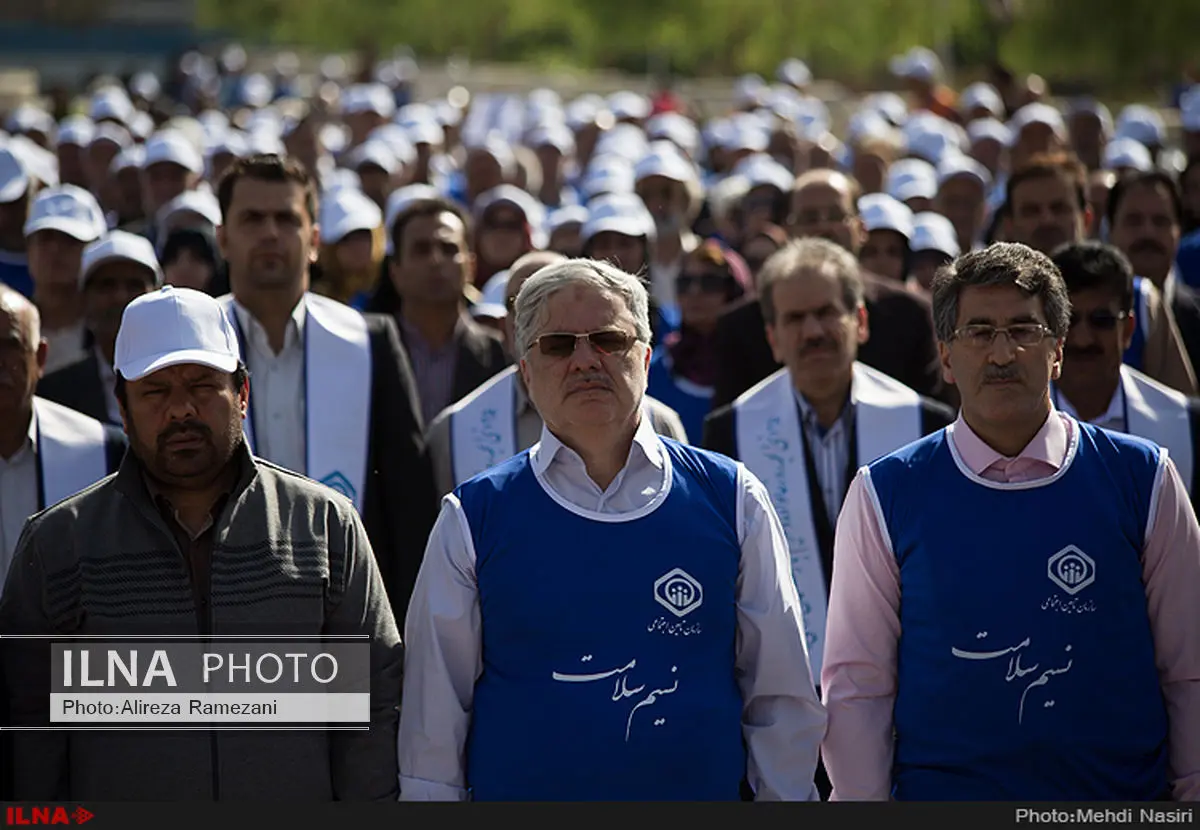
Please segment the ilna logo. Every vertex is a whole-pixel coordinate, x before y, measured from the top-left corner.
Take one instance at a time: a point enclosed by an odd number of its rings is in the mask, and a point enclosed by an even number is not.
[[[69,812],[66,807],[42,807],[8,806],[6,810],[6,823],[10,826],[18,825],[83,824],[95,817],[93,813],[80,806]]]

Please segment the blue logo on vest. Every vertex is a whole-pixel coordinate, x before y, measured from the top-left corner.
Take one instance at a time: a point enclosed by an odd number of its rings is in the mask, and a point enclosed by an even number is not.
[[[655,600],[677,616],[682,617],[701,606],[703,595],[702,587],[698,581],[681,569],[676,568],[656,580],[654,584]]]
[[[1053,555],[1048,561],[1048,575],[1050,580],[1069,595],[1075,595],[1095,581],[1096,567],[1094,560],[1074,545],[1070,545]]]
[[[355,489],[341,472],[336,471],[319,480],[320,482],[353,501],[356,495]]]

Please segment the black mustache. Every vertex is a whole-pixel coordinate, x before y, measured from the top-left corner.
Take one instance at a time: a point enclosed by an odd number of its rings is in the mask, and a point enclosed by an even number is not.
[[[1136,241],[1129,246],[1129,252],[1133,254],[1145,252],[1153,252],[1163,254],[1167,253],[1165,247],[1156,240],[1149,238]]]
[[[160,447],[165,447],[167,440],[180,435],[193,434],[211,441],[212,434],[211,430],[201,422],[193,420],[175,423],[167,427],[158,437],[158,443]]]
[[[1005,366],[991,366],[985,369],[983,378],[984,382],[1006,381],[1019,379],[1020,373],[1016,367],[1011,365]]]
[[[821,338],[814,340],[809,340],[802,344],[799,354],[803,357],[815,352],[827,350],[836,350],[837,346],[837,342],[829,338]]]

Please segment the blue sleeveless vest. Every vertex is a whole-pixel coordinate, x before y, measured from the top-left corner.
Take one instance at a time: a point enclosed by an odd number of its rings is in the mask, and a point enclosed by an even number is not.
[[[892,792],[897,800],[1155,800],[1167,793],[1167,722],[1146,606],[1141,563],[1160,451],[1147,440],[1109,433],[1083,423],[1064,467],[1052,479],[1030,485],[987,484],[960,469],[944,429],[870,465],[870,475],[900,572],[902,592]]]
[[[670,407],[678,414],[686,432],[689,443],[698,446],[702,439],[703,421],[711,409],[713,389],[702,387],[674,375],[671,359],[664,345],[654,351],[649,367],[647,394]]]
[[[1149,322],[1148,299],[1144,289],[1145,281],[1143,277],[1134,277],[1133,283],[1134,291],[1133,312],[1136,318],[1136,325],[1130,344],[1125,351],[1123,357],[1123,363],[1140,371],[1144,371],[1144,353]]]
[[[467,752],[467,785],[473,801],[738,800],[747,762],[741,727],[742,699],[735,677],[736,589],[741,554],[736,525],[736,465],[727,459],[664,439],[673,475],[667,495],[648,512],[627,521],[582,517],[552,498],[535,477],[528,450],[462,484],[456,491],[469,525],[475,552],[482,627],[482,673],[476,682]]]

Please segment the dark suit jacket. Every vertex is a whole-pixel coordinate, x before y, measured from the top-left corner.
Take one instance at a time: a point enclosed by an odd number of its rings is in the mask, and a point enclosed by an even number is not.
[[[68,407],[104,423],[113,423],[108,412],[106,395],[101,378],[99,359],[95,351],[89,351],[86,358],[61,368],[43,377],[38,384],[36,394],[41,397]]]
[[[464,316],[465,323],[457,344],[458,350],[450,400],[445,405],[452,405],[509,365],[511,361],[505,351],[501,337],[496,333],[475,322],[468,316]],[[403,328],[397,325],[402,342],[408,347]],[[422,408],[418,402],[418,412]]]
[[[732,403],[711,411],[705,420],[702,446],[735,459],[739,459],[736,436],[736,412]],[[813,486],[809,488],[812,513],[828,592],[833,571],[833,552],[835,528],[829,521],[827,512],[823,503],[820,487]],[[953,423],[957,413],[945,404],[922,396],[922,434],[927,435]],[[858,468],[870,460],[857,459],[856,445],[852,442],[845,484],[847,490]],[[804,450],[808,461],[807,443]]]
[[[928,300],[872,274],[863,273],[864,301],[868,313],[869,340],[858,348],[858,360],[890,376],[925,396],[944,401],[954,401],[952,387],[947,387],[942,380],[933,326],[931,305]],[[772,355],[766,336],[761,306],[757,299],[748,299],[726,311],[719,319],[715,335],[718,360],[713,401],[714,409],[731,402],[742,393],[780,368]]]
[[[1200,296],[1195,289],[1183,283],[1177,278],[1174,285],[1174,293],[1170,303],[1170,309],[1175,318],[1186,352],[1194,367],[1200,367],[1200,333]]]
[[[365,314],[370,337],[373,377],[372,381],[367,480],[364,495],[363,521],[382,574],[398,627],[403,630],[405,615],[430,532],[437,515],[439,501],[433,481],[432,467],[423,437],[424,429],[412,367],[394,321],[389,315]]]

